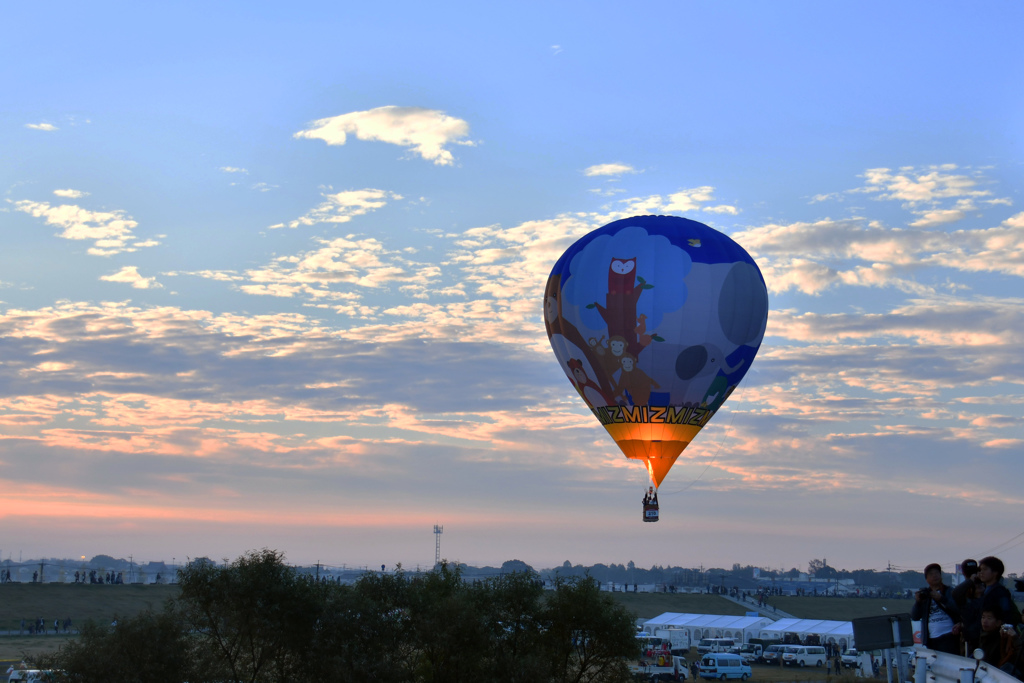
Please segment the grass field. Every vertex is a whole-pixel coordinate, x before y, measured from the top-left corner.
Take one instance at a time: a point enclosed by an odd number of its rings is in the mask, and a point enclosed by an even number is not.
[[[35,653],[53,651],[67,640],[63,635],[54,635],[52,629],[54,620],[71,618],[73,627],[91,619],[106,624],[116,617],[130,617],[148,609],[159,611],[167,600],[177,595],[178,587],[173,585],[111,585],[11,583],[0,585],[0,661],[19,658],[23,653]],[[28,623],[42,617],[48,625],[49,634],[32,636],[20,633],[22,620]]]
[[[731,601],[716,595],[692,593],[623,593],[618,592],[609,594],[638,618],[649,619],[666,612],[744,616],[748,610]]]

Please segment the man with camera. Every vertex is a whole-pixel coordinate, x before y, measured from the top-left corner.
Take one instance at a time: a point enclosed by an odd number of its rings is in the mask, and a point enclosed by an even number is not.
[[[952,596],[952,589],[943,584],[941,566],[935,562],[925,567],[924,574],[928,586],[918,591],[915,596],[915,603],[911,611],[911,618],[922,622],[922,637],[927,648],[951,654],[959,654],[961,617]]]

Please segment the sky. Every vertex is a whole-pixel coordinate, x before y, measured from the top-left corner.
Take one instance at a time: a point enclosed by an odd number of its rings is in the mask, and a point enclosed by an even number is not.
[[[540,569],[569,562],[788,569],[822,557],[834,568],[917,568],[995,553],[1015,572],[1024,572],[1024,195],[1024,49],[1019,38],[1024,6],[1014,2],[614,2],[557,3],[113,3],[8,4],[0,34],[0,549],[3,558],[111,555],[145,561],[233,557],[264,546],[282,551],[290,562],[356,566],[432,566],[439,524],[442,557],[478,566],[519,558]],[[770,310],[764,342],[744,381],[678,461],[661,488],[661,522],[641,523],[642,465],[625,459],[565,378],[548,344],[542,317],[543,284],[559,255],[580,236],[613,220],[646,213],[685,216],[726,233],[753,255],[767,283]]]

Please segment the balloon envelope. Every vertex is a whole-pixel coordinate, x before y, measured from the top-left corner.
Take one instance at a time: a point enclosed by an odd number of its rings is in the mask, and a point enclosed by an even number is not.
[[[589,233],[568,248],[553,267],[545,289],[544,314],[547,333],[558,362],[574,387],[628,458],[644,461],[654,484],[659,487],[675,460],[725,401],[748,370],[762,340],[767,319],[768,297],[763,277],[750,255],[729,237],[701,223],[675,216],[640,216],[616,221]]]

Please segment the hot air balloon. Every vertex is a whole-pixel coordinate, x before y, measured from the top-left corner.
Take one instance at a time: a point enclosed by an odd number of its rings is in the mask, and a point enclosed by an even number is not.
[[[677,458],[722,405],[749,369],[764,336],[768,307],[767,289],[759,269],[748,253],[731,238],[699,222],[675,216],[640,216],[615,221],[591,232],[570,246],[553,266],[544,292],[544,316],[547,333],[558,363],[578,393],[627,457],[645,463],[652,485],[644,497],[644,521],[658,521],[657,491]]]

